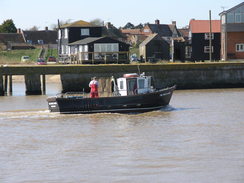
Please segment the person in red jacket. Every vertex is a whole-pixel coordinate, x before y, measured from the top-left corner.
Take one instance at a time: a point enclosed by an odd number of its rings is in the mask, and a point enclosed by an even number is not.
[[[91,87],[90,92],[90,97],[93,98],[97,98],[98,96],[98,80],[97,82],[96,77],[93,77],[89,84],[90,89]]]

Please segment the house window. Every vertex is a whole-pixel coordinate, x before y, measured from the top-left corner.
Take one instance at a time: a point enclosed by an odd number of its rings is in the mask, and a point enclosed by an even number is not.
[[[103,43],[99,44],[94,44],[94,52],[118,52],[119,50],[119,44],[117,43],[111,43],[109,44]]]
[[[69,29],[65,28],[64,33],[64,38],[67,39],[68,39],[68,30]]]
[[[241,23],[241,13],[235,13],[235,23]]]
[[[191,58],[192,48],[191,46],[186,46],[185,51],[186,58]]]
[[[149,33],[151,31],[148,29],[144,29],[144,31],[145,33]]]
[[[32,44],[32,40],[28,40],[26,41],[28,44]]]
[[[228,13],[227,16],[227,23],[234,23],[234,13]]]
[[[85,28],[87,29],[81,29],[81,36],[89,36],[90,34],[89,29]]]
[[[210,47],[208,46],[204,46],[204,53],[210,53]],[[214,47],[212,45],[212,52],[211,50],[212,54],[214,51]]]
[[[44,44],[44,41],[42,40],[38,40],[38,44]]]
[[[209,40],[210,38],[210,33],[205,33],[205,40]],[[214,38],[214,34],[212,32],[211,37],[212,41]]]
[[[244,52],[244,43],[240,44],[236,44],[236,52]]]
[[[61,39],[61,30],[58,30],[58,39]]]

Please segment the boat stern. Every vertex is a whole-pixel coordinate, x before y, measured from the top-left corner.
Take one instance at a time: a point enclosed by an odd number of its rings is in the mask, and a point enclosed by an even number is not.
[[[57,102],[56,97],[52,97],[47,99],[49,111],[52,112],[60,112],[59,107]]]

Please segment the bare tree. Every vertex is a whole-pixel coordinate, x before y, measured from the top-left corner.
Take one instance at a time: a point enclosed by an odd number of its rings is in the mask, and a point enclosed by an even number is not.
[[[98,18],[94,19],[89,22],[94,25],[100,26],[104,26],[104,21]]]

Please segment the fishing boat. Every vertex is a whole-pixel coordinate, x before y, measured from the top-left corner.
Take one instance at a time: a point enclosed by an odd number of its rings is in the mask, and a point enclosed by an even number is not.
[[[165,106],[169,104],[172,94],[176,87],[175,85],[170,87],[159,89],[155,89],[152,85],[152,76],[146,76],[145,73],[141,74],[133,73],[128,74],[124,74],[123,77],[117,79],[117,81],[112,77],[113,92],[112,96],[106,97],[102,97],[94,98],[86,97],[82,94],[69,93],[58,95],[47,99],[50,112],[57,112],[66,114],[71,113],[79,113],[83,114],[92,113],[131,113],[144,112],[156,110],[160,109]]]

